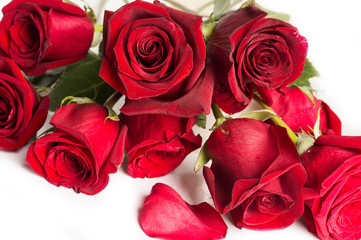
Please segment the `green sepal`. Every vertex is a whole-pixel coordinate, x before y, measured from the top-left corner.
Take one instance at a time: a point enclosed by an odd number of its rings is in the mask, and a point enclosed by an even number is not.
[[[206,127],[206,123],[207,117],[205,113],[197,115],[197,119],[198,119],[196,124],[197,126],[202,128],[205,129]]]
[[[297,149],[298,152],[300,156],[304,153],[311,147],[312,147],[315,141],[315,139],[311,136],[305,133],[302,133],[298,134],[298,140],[296,145]]]
[[[256,1],[254,0],[249,0],[245,2],[240,6],[240,8],[244,8],[247,7],[252,4],[255,5],[256,3]]]
[[[313,131],[315,139],[319,138],[318,137],[322,135],[320,128],[320,116],[321,106],[318,110],[317,118],[314,126]]]
[[[66,102],[66,105],[71,104],[83,104],[92,103],[96,103],[95,101],[89,98],[85,97],[80,97],[69,96],[65,97],[61,102],[61,106],[60,104],[61,108]]]
[[[194,168],[194,173],[197,173],[204,165],[208,163],[210,159],[211,159],[207,149],[207,142],[205,142],[200,151]]]
[[[265,121],[273,117],[278,117],[278,115],[274,112],[270,110],[266,109],[262,109],[260,110],[256,110],[242,115],[238,118],[249,118],[262,121]]]
[[[214,19],[213,14],[212,13],[209,20],[203,22],[202,25],[202,31],[205,43],[207,43],[217,23]]]
[[[255,4],[258,8],[266,12],[267,12],[267,16],[265,17],[269,18],[273,18],[278,19],[280,20],[288,23],[290,20],[290,15],[283,13],[281,13],[269,10],[270,9],[266,9],[259,5],[260,4]],[[251,1],[252,3],[252,0]]]
[[[108,115],[105,120],[106,121],[108,119],[110,119],[114,121],[120,121],[119,117],[113,109],[107,106],[104,107],[106,107],[108,111]]]

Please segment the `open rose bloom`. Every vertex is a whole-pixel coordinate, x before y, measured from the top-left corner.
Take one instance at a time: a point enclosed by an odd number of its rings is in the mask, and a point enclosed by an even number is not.
[[[204,167],[203,174],[217,210],[223,214],[229,212],[236,226],[240,228],[244,227],[252,229],[264,230],[285,228],[290,225],[303,214],[303,198],[302,193],[303,185],[306,179],[306,174],[302,166],[295,146],[287,134],[286,130],[278,126],[272,126],[260,121],[252,119],[232,119],[226,121],[217,129],[213,131],[206,144],[212,163],[210,168]]]
[[[65,3],[61,0],[13,0],[2,9],[3,17],[0,23],[0,55],[8,57],[15,61],[24,72],[28,75],[40,75],[45,74],[46,70],[70,64],[86,57],[93,38],[94,28],[92,22],[81,8],[69,3]]]
[[[325,135],[318,138],[312,148],[302,156],[302,163],[307,171],[308,179],[305,186],[312,194],[306,195],[305,210],[304,217],[306,221],[308,229],[316,234],[322,240],[334,239],[343,240],[352,240],[361,238],[361,137],[354,137]],[[315,191],[313,194],[311,190]]]
[[[16,150],[25,145],[36,132],[41,128],[45,121],[48,113],[49,103],[49,98],[47,97],[40,99],[31,83],[23,76],[18,66],[10,59],[0,57],[0,149],[12,150]]]
[[[206,50],[201,28],[202,24],[202,17],[173,9],[164,5],[157,1],[153,4],[141,1],[135,1],[124,6],[115,12],[106,11],[104,22],[104,48],[100,76],[116,90],[128,97],[121,111],[126,115],[141,114],[169,114],[184,117],[191,117],[205,112],[209,114],[214,82],[214,75],[204,70],[205,64]],[[199,97],[200,91],[203,96]]]
[[[235,113],[244,109],[250,102],[256,89],[266,103],[273,103],[268,89],[276,89],[280,91],[289,84],[297,79],[301,74],[304,67],[308,45],[306,39],[300,35],[297,29],[293,26],[280,20],[271,18],[266,18],[267,13],[259,9],[252,4],[227,15],[218,22],[208,42],[207,49],[209,53],[209,60],[215,63],[216,81],[216,85],[213,99],[222,109],[228,113]]]
[[[105,120],[108,115],[107,111],[105,107],[97,104],[70,104],[57,110],[50,123],[55,127],[55,131],[44,136],[36,140],[29,148],[26,159],[27,162],[34,171],[56,186],[63,186],[69,188],[73,188],[75,192],[80,192],[92,195],[97,193],[104,189],[108,183],[109,178],[108,175],[117,171],[117,167],[123,162],[124,143],[127,127],[109,119]]]

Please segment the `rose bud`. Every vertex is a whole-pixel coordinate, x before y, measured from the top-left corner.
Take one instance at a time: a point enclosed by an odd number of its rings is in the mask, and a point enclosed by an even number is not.
[[[204,240],[221,239],[226,236],[227,226],[219,213],[211,206],[206,202],[196,205],[191,205],[184,201],[180,195],[173,188],[161,183],[156,183],[153,187],[149,196],[145,199],[143,208],[140,213],[140,224],[142,229],[148,236],[156,238],[180,240]]]
[[[214,78],[212,72],[206,72],[200,77],[205,65],[205,45],[202,33],[202,17],[170,8],[156,1],[153,4],[141,1],[135,1],[125,5],[115,12],[106,11],[104,21],[104,48],[102,62],[99,75],[116,90],[120,92],[128,98],[121,111],[126,115],[139,114],[169,114],[184,117],[191,117],[204,112],[209,113],[213,90]],[[202,92],[203,96],[199,98],[198,92]]]
[[[293,26],[280,20],[271,18],[266,18],[266,13],[251,4],[250,6],[240,9],[222,18],[216,26],[208,42],[207,47],[209,54],[210,61],[214,62],[216,67],[215,71],[217,76],[216,79],[225,85],[222,92],[215,90],[214,97],[217,104],[225,111],[232,113],[239,111],[246,107],[250,103],[255,88],[266,103],[270,105],[271,101],[269,89],[276,89],[282,91],[282,89],[295,80],[301,75],[304,67],[308,45],[306,39],[300,35],[297,29]],[[233,97],[241,105],[236,108],[229,106],[230,102],[228,97]],[[225,97],[229,101],[222,101]]]
[[[13,150],[18,149],[27,143],[32,136],[43,126],[47,116],[49,105],[49,97],[42,98],[39,103],[39,101],[37,93],[29,81],[24,77],[16,64],[11,59],[0,57],[0,149]]]
[[[309,231],[314,232],[321,240],[331,239],[348,240],[361,238],[361,141],[361,137],[355,137],[328,135],[322,135],[316,141],[313,147],[301,157],[302,162],[307,172],[308,178],[305,185],[306,192],[311,193],[313,189],[317,193],[305,195],[305,209],[304,218]]]
[[[55,128],[55,131],[44,136],[36,140],[29,148],[26,159],[27,162],[34,171],[43,177],[52,184],[69,188],[73,188],[76,193],[80,192],[91,195],[98,193],[106,187],[109,178],[108,174],[117,172],[117,168],[123,161],[124,144],[126,132],[126,126],[122,125],[117,121],[106,119],[108,115],[107,109],[103,106],[96,104],[70,104],[57,110],[50,122]]]
[[[121,121],[125,123],[128,127],[128,132],[126,140],[125,150],[129,156],[128,169],[129,174],[133,177],[138,177],[142,178],[146,177],[151,178],[165,175],[172,171],[181,164],[184,159],[188,154],[201,146],[202,139],[199,135],[195,136],[191,128],[197,121],[196,117],[190,119],[158,114],[150,114],[146,115],[137,115],[129,116],[121,115]]]
[[[285,228],[290,225],[302,215],[304,207],[302,191],[306,176],[305,171],[302,166],[295,145],[289,137],[285,128],[269,125],[261,121],[243,118],[227,120],[218,128],[212,132],[206,144],[212,163],[210,168],[204,167],[203,174],[216,207],[221,214],[229,212],[236,226],[240,228],[244,227],[257,230],[265,230]]]
[[[297,87],[288,87],[283,90],[283,95],[275,90],[270,91],[273,103],[270,107],[274,110],[277,115],[281,117],[284,122],[291,128],[291,130],[298,133],[302,131],[311,132],[315,125],[318,116],[318,112],[320,108],[320,129],[322,133],[332,133],[337,135],[341,135],[341,122],[337,115],[333,112],[327,104],[313,96],[313,101]]]
[[[0,23],[0,55],[13,59],[26,74],[38,76],[44,74],[46,70],[51,69],[76,62],[86,57],[92,41],[94,31],[93,24],[82,9],[72,4],[65,3],[61,0],[44,1],[34,0],[13,0],[2,9],[3,17]]]

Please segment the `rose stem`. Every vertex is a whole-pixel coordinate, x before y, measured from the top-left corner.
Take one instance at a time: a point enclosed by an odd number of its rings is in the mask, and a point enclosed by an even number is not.
[[[298,138],[297,136],[289,127],[280,117],[271,117],[271,120],[277,125],[286,128],[287,131],[289,136],[291,139],[295,144],[298,142]],[[265,103],[263,101],[259,96],[255,95],[254,95],[253,99],[265,109],[269,110],[273,112],[275,111],[269,106]]]
[[[106,103],[102,104],[110,109],[112,109],[114,106],[122,96],[122,94],[121,93],[116,91],[116,92],[111,95],[105,102]]]
[[[186,12],[189,13],[196,15],[200,15],[198,13],[192,10],[177,2],[173,0],[164,0],[164,1],[169,3],[173,5],[181,10]]]
[[[198,13],[202,11],[208,7],[212,5],[213,5],[214,1],[211,1],[209,2],[205,4],[204,4],[197,9],[196,12],[198,12]]]

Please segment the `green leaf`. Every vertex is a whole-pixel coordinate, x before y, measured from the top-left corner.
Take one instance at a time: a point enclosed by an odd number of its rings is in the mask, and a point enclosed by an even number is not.
[[[240,118],[249,118],[258,120],[262,121],[265,121],[273,117],[278,117],[276,113],[267,109],[263,109],[261,110],[257,110],[241,115]]]
[[[220,15],[225,11],[227,10],[230,4],[230,0],[214,0],[214,15],[216,16]]]
[[[36,89],[43,88],[47,88],[54,84],[66,70],[66,67],[60,67],[58,68],[57,68],[49,70],[44,74],[40,76],[32,77],[27,77],[27,78],[32,84]]]
[[[262,7],[258,4],[256,4],[257,7],[266,12],[267,12],[267,16],[265,17],[270,18],[275,18],[285,22],[289,22],[290,20],[290,15],[286,14],[273,11],[266,9]]]
[[[66,72],[62,75],[49,96],[50,98],[50,110],[54,111],[54,110],[60,106],[61,102],[64,98],[68,96],[81,97],[86,97],[91,99],[100,104],[103,104],[109,96],[111,96],[115,91],[104,81],[98,76],[101,60],[98,56],[90,52],[88,58],[85,59],[77,63],[68,66]]]
[[[194,168],[194,173],[197,173],[204,165],[208,163],[208,162],[211,158],[210,157],[206,146],[207,142],[202,146],[202,147],[198,156],[196,164]]]
[[[196,124],[197,126],[202,128],[205,129],[206,127],[206,121],[207,117],[205,113],[197,115],[197,119],[198,119]]]
[[[319,74],[315,67],[313,65],[308,59],[306,59],[303,71],[300,77],[295,81],[288,85],[291,86],[308,86],[310,87],[309,79],[319,76]]]

